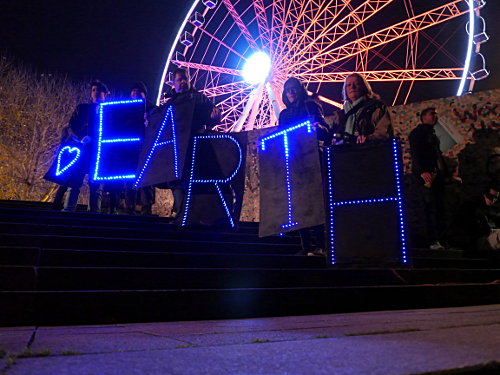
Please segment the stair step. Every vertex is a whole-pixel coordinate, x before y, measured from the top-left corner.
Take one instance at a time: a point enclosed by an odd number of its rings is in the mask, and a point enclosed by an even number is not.
[[[74,266],[89,267],[95,266],[108,267],[161,267],[224,268],[233,267],[237,268],[246,267],[277,268],[275,267],[288,268],[292,267],[317,268],[326,267],[325,259],[320,257],[304,257],[289,255],[257,255],[253,254],[211,253],[156,252],[152,251],[121,251],[99,250],[51,249],[42,249],[27,247],[0,247],[0,264],[9,265],[65,266],[70,267]]]
[[[156,238],[161,239],[166,238],[183,240],[191,238],[201,238],[205,241],[222,241],[263,243],[298,244],[299,239],[289,236],[275,236],[260,238],[253,234],[246,233],[226,232],[216,232],[212,230],[188,229],[178,228],[176,225],[168,223],[153,225],[149,223],[143,223],[141,229],[135,226],[128,227],[123,223],[119,223],[121,226],[105,226],[110,223],[93,222],[92,226],[88,225],[74,225],[67,223],[50,224],[48,223],[22,223],[2,222],[0,219],[0,227],[2,232],[6,234],[13,234],[22,235],[26,234],[78,236],[79,237],[113,237],[137,239],[138,238]]]
[[[168,238],[161,239],[149,238],[133,238],[87,237],[55,235],[35,235],[25,234],[21,235],[0,233],[3,246],[10,246],[50,248],[54,248],[61,249],[65,248],[84,249],[105,249],[145,251],[190,252],[244,253],[267,254],[296,254],[300,249],[300,244],[245,243],[235,242],[207,242],[197,238],[190,240],[172,240]]]
[[[279,288],[304,287],[370,286],[391,285],[416,285],[450,283],[485,283],[500,280],[500,270],[465,270],[449,269],[445,270],[425,269],[414,270],[408,269],[357,269],[305,268],[166,268],[114,267],[39,267],[15,266],[0,266],[0,290],[8,291],[23,290],[31,290],[35,289],[34,277],[37,277],[36,290],[119,290],[188,289]]]
[[[350,287],[309,288],[221,289],[178,290],[88,291],[70,292],[62,291],[40,292],[0,292],[0,306],[6,306],[6,309],[0,309],[0,325],[55,325],[119,323],[211,319],[227,319],[276,316],[323,314],[385,310],[416,309],[490,304],[500,304],[500,284],[457,285]]]

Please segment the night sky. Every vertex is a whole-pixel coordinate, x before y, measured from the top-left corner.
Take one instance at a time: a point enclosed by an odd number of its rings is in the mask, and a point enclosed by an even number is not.
[[[108,84],[113,91],[127,94],[132,83],[139,80],[144,81],[149,89],[151,99],[155,100],[159,82],[167,55],[181,23],[193,0],[91,0],[71,1],[47,0],[43,1],[19,0],[0,0],[0,51],[9,53],[40,71],[63,73],[77,80],[99,78]],[[487,22],[487,30],[492,38],[481,47],[487,59],[487,66],[491,73],[490,78],[476,83],[475,91],[500,87],[499,63],[500,57],[500,26],[497,18],[500,14],[500,2],[496,0],[489,0],[483,12]]]

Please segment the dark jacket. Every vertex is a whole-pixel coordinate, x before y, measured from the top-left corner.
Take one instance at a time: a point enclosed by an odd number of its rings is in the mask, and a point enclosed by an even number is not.
[[[79,104],[73,113],[71,118],[69,122],[69,126],[68,130],[69,134],[75,141],[79,141],[86,136],[94,137],[94,127],[98,115],[96,111],[97,111],[98,103],[83,103]]]
[[[478,239],[489,235],[491,231],[491,227],[487,217],[488,213],[488,207],[485,202],[484,195],[465,200],[459,207],[452,221],[450,228],[447,233],[448,242],[453,245],[469,251],[473,251],[475,250]]]
[[[190,101],[194,101],[194,107],[193,118],[191,122],[191,135],[200,134],[204,132],[206,126],[210,129],[217,124],[210,116],[215,105],[213,103],[208,97],[192,88],[188,91],[184,93],[174,94],[166,103],[167,106],[172,105],[175,111],[176,105]]]
[[[313,123],[318,122],[320,125],[317,130],[317,139],[328,143],[331,141],[331,137],[328,131],[328,126],[324,119],[323,112],[321,106],[312,99],[307,98],[306,100],[300,100],[294,103],[289,103],[285,109],[281,111],[279,116],[278,125],[281,128],[286,128],[302,121],[310,120]]]
[[[416,128],[411,131],[409,135],[410,150],[412,161],[412,172],[416,175],[420,176],[423,172],[433,173],[444,172],[444,163],[440,149],[440,142],[435,133],[434,126],[427,124],[419,124]]]

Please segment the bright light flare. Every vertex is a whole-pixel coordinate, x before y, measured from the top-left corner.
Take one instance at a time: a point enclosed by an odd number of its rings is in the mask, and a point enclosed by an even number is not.
[[[246,82],[252,85],[258,84],[264,82],[267,78],[270,72],[271,68],[271,59],[266,53],[262,52],[257,52],[250,57],[246,62],[243,68],[242,75]]]

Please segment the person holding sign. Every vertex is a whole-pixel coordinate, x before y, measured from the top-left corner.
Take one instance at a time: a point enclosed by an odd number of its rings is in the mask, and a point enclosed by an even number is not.
[[[82,156],[84,160],[81,162],[82,167],[73,172],[68,182],[68,191],[64,205],[63,211],[75,211],[81,187],[85,176],[89,171],[91,148],[93,129],[97,115],[97,110],[99,103],[105,102],[108,90],[105,84],[99,81],[95,81],[91,83],[91,103],[80,103],[75,110],[69,122],[68,131],[69,139],[76,144],[83,145]],[[90,193],[88,210],[92,212],[99,212],[101,203],[102,193],[102,184],[89,182]]]
[[[361,143],[386,140],[393,137],[393,129],[391,120],[387,106],[380,100],[380,96],[374,92],[366,79],[361,75],[356,72],[347,76],[344,82],[342,93],[344,102],[342,111],[337,112],[334,118],[335,138],[344,143]]]
[[[310,120],[315,128],[320,145],[328,145],[331,140],[329,133],[328,124],[325,122],[322,107],[314,100],[314,96],[310,96],[301,82],[296,78],[292,77],[285,82],[282,96],[282,100],[286,107],[280,112],[278,124],[279,128],[285,128],[294,124],[302,120]]]
[[[178,67],[173,72],[173,80],[172,95],[167,100],[165,106],[172,106],[173,112],[178,120],[176,124],[185,129],[176,129],[180,133],[189,133],[189,139],[196,135],[202,134],[208,129],[212,129],[212,127],[220,122],[221,112],[212,102],[209,98],[202,93],[197,91],[191,84],[188,70],[183,68]],[[174,203],[172,211],[174,218],[181,214],[184,204],[185,193],[184,178],[167,184],[172,191],[174,198]],[[190,163],[185,163],[186,168]],[[188,173],[183,173],[186,178]],[[189,119],[189,121],[184,120]]]
[[[327,123],[325,122],[321,106],[315,101],[313,96],[308,95],[307,91],[301,82],[297,79],[292,77],[285,82],[282,97],[283,102],[286,108],[281,111],[279,117],[278,127],[282,128],[286,128],[299,122],[308,120],[311,121],[316,130],[316,134],[320,148],[330,144],[331,138]],[[321,256],[326,256],[325,245],[324,225],[318,225],[311,228],[304,228],[299,230],[301,241],[302,250],[296,255]],[[310,235],[312,230],[313,236]]]
[[[131,200],[130,195],[132,186],[131,184],[126,186],[127,193],[126,196],[130,199],[126,202],[130,210],[134,210],[137,203],[141,206],[141,215],[152,215],[152,206],[155,201],[155,190],[154,186],[143,187],[135,191],[134,198]],[[148,93],[147,87],[144,83],[139,81],[133,84],[132,86],[130,95],[131,99],[144,99],[145,103],[144,125],[148,126],[148,114],[157,107],[147,99]]]
[[[126,204],[124,213],[131,214],[136,214],[136,205],[141,205],[141,214],[146,215],[152,215],[152,205],[155,200],[155,195],[154,186],[149,186],[137,189],[133,187],[133,180],[112,180],[105,183],[104,190],[109,193],[109,203],[108,212],[111,214],[117,214],[119,211],[120,201],[123,196]],[[135,124],[134,133],[139,134],[142,141],[144,138],[144,131],[148,123],[147,116],[156,106],[147,100],[147,89],[145,84],[139,81],[134,83],[131,87],[130,95],[130,99],[135,100],[143,100],[143,114],[144,120]]]

